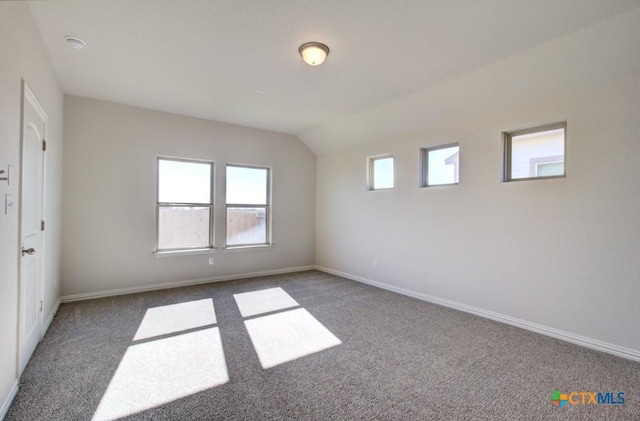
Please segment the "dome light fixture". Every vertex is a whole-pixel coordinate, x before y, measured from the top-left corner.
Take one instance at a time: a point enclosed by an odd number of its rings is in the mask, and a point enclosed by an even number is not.
[[[322,64],[325,60],[329,53],[329,48],[324,44],[317,42],[308,42],[299,46],[299,52],[305,62],[310,65],[315,66]]]
[[[65,39],[70,47],[78,50],[83,49],[86,45],[86,43],[80,39],[76,37],[70,36],[65,36]]]

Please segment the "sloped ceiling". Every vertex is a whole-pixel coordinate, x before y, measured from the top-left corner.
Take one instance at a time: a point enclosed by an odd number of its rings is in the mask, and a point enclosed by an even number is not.
[[[455,108],[453,102],[466,98],[465,107],[478,106],[496,89],[504,93],[504,82],[509,80],[510,99],[496,95],[496,101],[511,102],[516,94],[538,95],[564,81],[571,86],[577,78],[568,76],[577,69],[583,82],[637,72],[640,0],[412,0],[268,0],[111,0],[107,1],[63,0],[29,2],[64,92],[185,115],[297,135],[318,154],[382,137],[395,136],[425,123],[425,116],[437,115],[438,104]],[[307,41],[321,41],[332,49],[324,65],[313,68],[303,63],[296,49]],[[63,37],[73,34],[88,43],[84,50],[70,50]],[[603,53],[606,61],[594,55]]]

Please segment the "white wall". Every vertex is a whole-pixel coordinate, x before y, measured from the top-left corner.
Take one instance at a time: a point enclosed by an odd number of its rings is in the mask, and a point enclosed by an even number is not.
[[[72,295],[135,287],[147,287],[163,283],[312,265],[314,260],[315,181],[315,156],[297,137],[277,133],[191,118],[75,96],[65,96],[65,115],[64,222],[62,295]],[[226,162],[270,166],[273,170],[273,248],[264,250],[226,251],[218,250],[214,255],[215,265],[208,266],[208,255],[155,258],[152,254],[155,244],[156,159],[158,155],[211,160],[216,164],[216,210],[215,219],[216,245],[221,248],[224,237],[224,171]]]
[[[21,92],[21,79],[25,80],[48,114],[47,137],[48,145],[45,188],[46,192],[44,215],[47,222],[47,230],[45,234],[45,247],[47,252],[44,265],[45,291],[44,319],[49,319],[59,297],[61,216],[62,166],[63,97],[60,91],[37,27],[26,2],[0,2],[0,168],[5,169],[11,164],[14,169],[14,179],[11,186],[0,181],[0,404],[0,408],[14,385],[17,373],[17,343],[19,240],[18,236],[19,210],[17,206],[19,195]],[[4,198],[7,193],[12,194],[17,202],[10,215],[4,216]]]
[[[637,212],[640,207],[640,78],[636,76],[601,87],[590,88],[498,110],[477,110],[476,115],[456,114],[411,135],[385,140],[318,157],[317,190],[316,264],[409,291],[435,296],[639,351],[640,289],[640,225]],[[567,178],[501,183],[501,132],[541,125],[567,120]],[[461,143],[460,186],[418,188],[419,148],[454,142]],[[394,153],[397,178],[395,190],[370,192],[365,190],[366,156]],[[378,259],[379,269],[373,269],[373,260]]]

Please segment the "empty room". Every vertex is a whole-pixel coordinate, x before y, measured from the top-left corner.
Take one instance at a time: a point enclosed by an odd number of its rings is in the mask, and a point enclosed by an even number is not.
[[[0,1],[0,420],[543,420],[640,420],[640,0],[45,0]]]

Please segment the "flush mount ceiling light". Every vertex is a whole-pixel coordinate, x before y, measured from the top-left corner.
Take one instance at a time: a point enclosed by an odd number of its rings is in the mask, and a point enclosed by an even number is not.
[[[325,60],[329,53],[329,48],[324,44],[317,42],[309,42],[304,44],[299,47],[299,52],[305,62],[310,65],[314,66],[322,64]]]
[[[76,37],[70,36],[65,36],[65,39],[70,47],[74,49],[83,49],[86,45],[86,43],[80,39]]]

